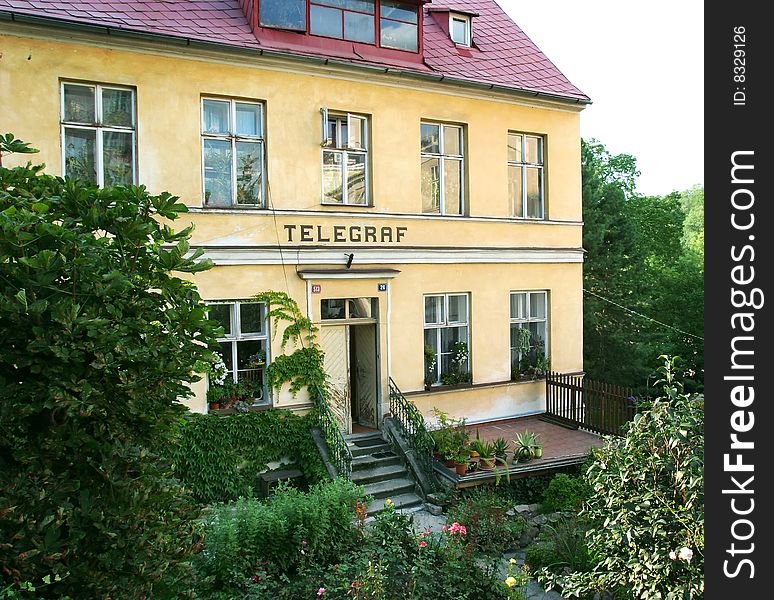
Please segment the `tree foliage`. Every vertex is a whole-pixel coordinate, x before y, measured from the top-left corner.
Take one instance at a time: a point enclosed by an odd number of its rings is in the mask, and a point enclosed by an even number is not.
[[[186,576],[189,557],[200,542],[194,519],[198,513],[186,492],[171,477],[171,466],[156,451],[174,443],[172,430],[185,409],[177,400],[190,394],[188,383],[195,381],[215,336],[196,288],[174,274],[206,270],[210,265],[189,252],[190,227],[176,232],[167,224],[186,210],[169,192],[152,197],[143,186],[96,188],[92,184],[45,175],[42,167],[29,164],[11,169],[0,168],[0,334],[3,340],[0,368],[0,556],[3,581],[39,581],[49,575],[62,577],[45,592],[82,598],[142,598]],[[5,137],[2,150],[14,150]]]
[[[663,353],[684,356],[686,370],[694,372],[694,379],[685,382],[693,390],[700,391],[703,376],[703,253],[699,255],[699,239],[703,244],[703,223],[698,215],[703,215],[703,190],[696,188],[684,193],[675,192],[663,197],[643,197],[635,193],[636,160],[628,154],[612,155],[597,141],[582,142],[582,156],[584,247],[587,252],[584,269],[584,368],[590,378],[635,388],[640,395],[650,395],[654,374],[650,366]]]
[[[586,538],[595,564],[590,570],[560,576],[543,571],[540,578],[562,588],[563,595],[583,597],[604,590],[614,592],[617,598],[637,600],[692,600],[704,597],[704,496],[703,489],[704,457],[704,410],[702,398],[684,394],[674,372],[674,360],[662,355],[664,364],[660,369],[663,392],[650,408],[635,417],[623,438],[608,438],[605,447],[597,451],[585,477],[594,491],[580,515],[592,524]]]

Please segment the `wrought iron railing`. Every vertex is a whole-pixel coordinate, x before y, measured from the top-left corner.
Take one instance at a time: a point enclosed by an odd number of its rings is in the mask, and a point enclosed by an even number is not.
[[[318,417],[318,424],[328,447],[329,459],[336,468],[339,476],[349,480],[351,477],[351,471],[352,455],[334,415],[321,393],[315,395],[315,401]]]
[[[390,411],[395,422],[413,453],[416,460],[430,481],[434,481],[432,462],[432,455],[434,443],[427,429],[423,415],[411,401],[408,401],[390,377],[389,387]]]

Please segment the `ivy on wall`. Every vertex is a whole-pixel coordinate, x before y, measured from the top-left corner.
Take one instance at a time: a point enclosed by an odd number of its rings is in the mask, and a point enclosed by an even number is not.
[[[233,501],[240,497],[253,497],[259,495],[259,474],[267,468],[268,463],[287,457],[301,470],[310,484],[327,479],[327,473],[309,431],[314,424],[314,414],[300,416],[286,410],[271,409],[263,412],[253,412],[228,416],[189,414],[182,423],[178,444],[173,457],[176,475],[191,489],[195,500],[204,503]]]
[[[288,383],[290,392],[294,396],[305,387],[325,396],[326,384],[326,377],[324,369],[324,353],[315,339],[317,329],[308,317],[303,315],[297,303],[284,292],[266,291],[256,295],[255,300],[266,303],[268,310],[267,316],[272,322],[273,337],[283,324],[284,326],[280,348],[285,349],[290,340],[298,347],[293,353],[276,355],[266,369],[267,382],[270,388],[277,394],[283,384]]]

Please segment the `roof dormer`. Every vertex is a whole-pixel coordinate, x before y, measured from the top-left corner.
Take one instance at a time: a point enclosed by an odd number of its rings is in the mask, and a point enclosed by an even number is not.
[[[464,8],[459,8],[452,6],[438,6],[427,9],[429,13],[440,27],[448,34],[451,40],[455,45],[463,47],[473,47],[473,18],[479,16],[478,13],[473,12]]]

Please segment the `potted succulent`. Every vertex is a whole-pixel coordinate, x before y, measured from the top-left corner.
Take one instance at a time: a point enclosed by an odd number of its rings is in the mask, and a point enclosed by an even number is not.
[[[526,429],[522,432],[517,433],[514,442],[516,449],[513,458],[513,462],[526,462],[535,457],[535,449],[540,447],[540,453],[542,456],[542,448],[539,443],[537,434]]]
[[[482,470],[491,470],[495,465],[495,457],[493,444],[489,442],[484,442],[477,438],[474,443],[474,448],[479,454],[479,468]]]
[[[502,437],[497,437],[492,443],[495,456],[505,461],[507,457],[508,441]]]

